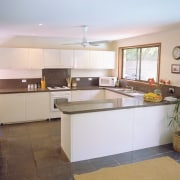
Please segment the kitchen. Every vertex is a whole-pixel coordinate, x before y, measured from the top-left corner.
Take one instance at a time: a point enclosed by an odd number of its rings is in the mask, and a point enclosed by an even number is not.
[[[28,84],[33,84],[40,83],[42,77],[46,76],[46,86],[68,86],[64,76],[62,83],[61,79],[53,78],[50,75],[57,77],[61,76],[65,72],[66,76],[76,80],[77,86],[72,91],[74,99],[83,98],[87,97],[87,94],[83,96],[83,94],[77,95],[77,92],[84,89],[88,91],[90,86],[93,86],[94,90],[97,90],[98,82],[98,77],[109,76],[113,76],[118,77],[119,73],[118,64],[119,64],[118,49],[120,47],[157,43],[161,42],[161,56],[160,79],[171,80],[171,85],[169,86],[174,88],[176,97],[180,96],[180,87],[179,74],[171,72],[171,64],[179,64],[179,61],[173,59],[172,54],[172,49],[176,46],[178,46],[180,41],[179,36],[180,30],[178,26],[158,32],[143,34],[111,42],[107,45],[93,46],[83,47],[74,45],[72,46],[64,46],[59,43],[60,39],[58,38],[46,38],[41,41],[41,38],[35,38],[36,34],[37,33],[41,34],[45,25],[33,27],[31,30],[34,35],[30,37],[23,36],[18,38],[18,35],[13,38],[8,37],[8,41],[4,38],[9,35],[4,33],[0,38],[1,42],[0,55],[3,54],[3,58],[1,55],[0,75],[1,101],[0,105],[2,112],[6,112],[7,117],[7,121],[3,122],[1,117],[2,124],[7,127],[6,123],[13,121],[27,122],[32,121],[50,119],[54,117],[50,113],[50,103],[49,90],[38,90],[39,92],[28,91]],[[113,53],[115,57],[109,67],[107,67],[101,62],[98,64],[96,57],[104,56],[100,51]],[[5,164],[3,174],[5,176],[9,175],[10,169],[7,169],[6,159],[3,164]],[[89,24],[89,29],[87,34],[87,38],[91,38],[91,28],[94,29]],[[80,41],[82,37],[82,28],[79,28],[78,32]],[[38,130],[35,125],[31,131],[38,135]],[[5,97],[3,92],[7,92],[7,88],[11,92]],[[17,63],[13,62],[14,57],[22,57],[17,59]],[[84,62],[85,57],[89,53],[88,61]],[[63,57],[68,56],[69,61],[65,61]],[[27,128],[16,123],[16,127],[22,127]],[[106,38],[98,39],[96,40],[108,40],[106,35]],[[78,56],[78,58],[72,58],[72,54]],[[64,71],[61,75],[57,75],[58,72]],[[41,166],[39,169],[49,169]],[[21,104],[18,109],[17,102]],[[89,165],[89,171],[93,169]],[[78,25],[74,21],[72,24]],[[90,61],[90,56],[94,60]],[[70,92],[67,88],[65,92]],[[13,110],[9,114],[9,109]],[[74,60],[71,59],[77,59],[75,64]],[[13,124],[8,126],[12,128]],[[101,98],[102,94],[97,97]],[[79,60],[81,56],[83,60]],[[73,43],[78,41],[73,40]],[[59,125],[57,120],[56,122],[58,126]],[[49,121],[49,128],[51,125]],[[22,116],[16,116],[20,114]],[[8,160],[7,163],[11,163]],[[70,97],[69,94],[67,99]],[[13,9],[11,5],[12,10],[13,13]]]

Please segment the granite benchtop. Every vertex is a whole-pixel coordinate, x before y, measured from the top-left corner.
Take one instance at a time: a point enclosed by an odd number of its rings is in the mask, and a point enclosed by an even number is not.
[[[103,111],[117,110],[121,109],[136,108],[143,107],[158,106],[163,105],[174,104],[174,102],[163,101],[154,103],[150,102],[145,102],[144,100],[134,97],[130,97],[132,98],[127,98],[109,99],[92,100],[88,101],[80,101],[64,103],[59,103],[57,99],[56,105],[59,109],[59,110],[65,114],[77,114],[94,112]]]
[[[40,92],[52,92],[63,91],[67,91],[82,90],[93,90],[104,89],[98,86],[87,86],[85,87],[76,87],[68,89],[58,90],[48,90],[47,88],[43,89],[40,88],[29,90],[26,88],[21,88],[5,89],[0,89],[0,94],[4,94],[19,93],[31,93],[35,92],[33,93]]]

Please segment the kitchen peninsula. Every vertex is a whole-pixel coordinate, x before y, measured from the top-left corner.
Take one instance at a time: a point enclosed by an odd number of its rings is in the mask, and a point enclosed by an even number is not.
[[[174,105],[169,102],[163,101],[159,103],[148,103],[138,98],[122,98],[75,102],[70,102],[62,104],[56,103],[61,112],[61,148],[65,153],[70,162],[72,162],[89,159],[111,155],[155,146],[166,144],[171,142],[171,136],[172,132],[168,126],[168,116],[172,111]]]

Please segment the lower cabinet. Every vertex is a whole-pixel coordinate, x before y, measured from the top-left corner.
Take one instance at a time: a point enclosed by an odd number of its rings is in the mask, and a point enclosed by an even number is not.
[[[71,91],[71,101],[82,101],[93,100],[100,99],[104,99],[104,90],[73,90],[75,91]]]
[[[6,94],[1,94],[0,97],[0,123],[12,123],[25,122],[39,120],[48,119],[49,117],[49,106],[50,108],[49,101],[49,93],[47,92],[43,92],[39,93],[26,93]]]
[[[5,123],[20,122],[24,122],[26,119],[26,105],[25,107],[26,101],[26,95],[23,93],[19,93],[17,94],[1,94],[0,97],[0,123]]]
[[[43,92],[39,93],[28,93],[26,97],[26,118],[28,121],[41,119],[45,119],[49,118],[49,106],[50,108],[49,101],[49,93]]]

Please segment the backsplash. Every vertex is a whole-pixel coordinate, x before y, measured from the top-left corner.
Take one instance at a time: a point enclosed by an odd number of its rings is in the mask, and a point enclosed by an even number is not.
[[[154,87],[152,87],[147,84],[141,82],[131,81],[128,80],[127,82],[127,86],[133,86],[135,90],[142,91],[147,93],[148,92],[154,92],[152,91],[156,88]],[[175,92],[173,95],[174,96],[178,98],[180,98],[180,87],[169,85],[163,85],[161,89],[161,90],[163,97],[170,96],[172,95],[169,93],[169,88],[172,87],[174,88]]]
[[[40,82],[41,78],[31,78],[29,79],[26,78],[22,79],[0,79],[0,89],[16,89],[27,88],[28,86],[28,84],[34,84],[39,83],[40,85]],[[25,80],[27,82],[21,82]]]
[[[99,84],[99,77],[74,77],[73,76],[72,81],[76,81],[77,85],[77,87],[90,86],[98,86]]]
[[[66,78],[71,76],[71,72],[70,69],[43,69],[42,72],[42,76],[45,76],[46,84],[46,86],[67,86]]]

